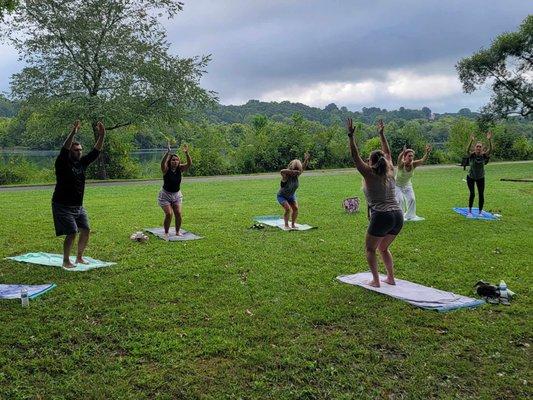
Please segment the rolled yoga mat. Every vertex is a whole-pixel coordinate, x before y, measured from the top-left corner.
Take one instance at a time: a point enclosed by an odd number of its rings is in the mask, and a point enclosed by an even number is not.
[[[34,264],[47,266],[62,267],[63,261],[63,255],[40,252],[35,253],[29,253],[17,256],[9,257],[5,258],[21,262]],[[73,268],[64,268],[64,270],[77,272],[90,270],[97,268],[107,267],[116,264],[113,262],[106,262],[87,257],[83,257],[89,264],[78,264]],[[73,264],[75,260],[71,255],[70,259]]]
[[[20,299],[21,295],[21,289],[26,288],[28,292],[28,296],[31,300],[51,290],[57,286],[55,284],[33,285],[9,284],[0,284],[0,299]]]
[[[175,234],[175,230],[171,229],[169,232],[168,241],[184,241],[201,239],[204,238],[193,233],[180,229],[180,233],[183,235],[178,236]],[[165,239],[164,232],[164,228],[145,228],[144,231],[151,233],[160,238],[164,240]]]
[[[362,287],[369,290],[396,298],[418,307],[425,309],[436,310],[440,312],[445,312],[462,308],[473,308],[485,304],[485,301],[471,298],[464,296],[448,292],[399,279],[395,279],[396,285],[391,285],[381,282],[381,286],[378,288],[368,285],[368,282],[372,280],[372,274],[369,272],[364,272],[351,275],[338,276],[337,279],[341,282]],[[380,280],[387,278],[380,274]]]
[[[309,225],[303,224],[296,224],[296,228],[288,229],[285,228],[284,218],[277,216],[260,216],[252,218],[256,222],[266,225],[279,228],[286,231],[291,230],[298,230],[303,231],[318,228]]]

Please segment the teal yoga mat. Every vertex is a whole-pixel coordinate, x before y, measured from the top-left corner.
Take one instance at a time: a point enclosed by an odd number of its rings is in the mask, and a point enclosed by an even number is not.
[[[6,257],[6,259],[27,263],[47,266],[62,267],[63,260],[63,256],[59,254],[53,254],[41,252],[34,253],[27,253],[22,255],[10,257]],[[63,268],[67,271],[79,272],[99,268],[106,267],[116,264],[113,262],[106,262],[94,259],[90,257],[83,257],[89,264],[78,264],[73,268]],[[70,257],[72,264],[75,260],[75,257]]]

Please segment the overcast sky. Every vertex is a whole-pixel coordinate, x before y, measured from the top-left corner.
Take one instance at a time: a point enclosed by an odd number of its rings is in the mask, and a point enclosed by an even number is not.
[[[488,90],[463,95],[454,66],[459,59],[489,45],[495,36],[506,31],[514,31],[529,13],[533,13],[533,2],[529,0],[322,0],[184,0],[185,8],[173,20],[165,21],[172,52],[184,57],[212,53],[212,60],[202,81],[204,87],[218,92],[222,104],[242,104],[251,99],[300,102],[321,108],[332,102],[353,110],[374,106],[390,109],[429,107],[435,112],[456,111],[465,106],[475,111],[489,99]],[[15,50],[4,44],[0,49],[0,92],[9,90],[9,76],[21,68]]]

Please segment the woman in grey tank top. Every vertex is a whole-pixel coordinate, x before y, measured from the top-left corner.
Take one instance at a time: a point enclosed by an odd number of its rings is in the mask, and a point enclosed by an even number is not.
[[[281,177],[280,188],[277,194],[277,200],[284,210],[284,227],[287,231],[292,228],[296,228],[296,221],[299,208],[295,193],[299,185],[299,177],[307,167],[310,157],[309,153],[305,152],[303,164],[298,158],[293,160],[289,163],[287,168],[280,171]],[[289,216],[291,216],[291,226],[289,226]],[[292,209],[292,216],[290,215]]]
[[[376,150],[371,153],[368,164],[362,159],[354,139],[354,129],[351,117],[347,122],[350,151],[356,167],[364,179],[364,191],[368,206],[370,223],[366,235],[366,256],[373,278],[368,284],[374,287],[380,287],[376,250],[378,250],[385,265],[388,277],[382,281],[394,286],[394,267],[392,255],[389,250],[391,244],[403,227],[403,214],[399,205],[396,201],[394,171],[390,149],[384,133],[384,126],[382,121],[378,121],[378,132],[381,143],[381,150]]]

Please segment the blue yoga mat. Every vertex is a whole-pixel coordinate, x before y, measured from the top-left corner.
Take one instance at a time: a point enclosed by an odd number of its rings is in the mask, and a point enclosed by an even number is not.
[[[62,267],[63,260],[63,256],[59,254],[53,254],[41,252],[29,253],[12,257],[7,257],[5,258],[21,262],[49,266]],[[116,264],[112,262],[105,262],[88,257],[83,257],[89,264],[76,264],[74,268],[64,268],[64,270],[77,272],[110,266]],[[71,257],[71,262],[75,263],[75,257]]]
[[[472,208],[472,216],[467,216],[468,212],[468,208],[466,207],[456,207],[452,210],[459,214],[464,216],[469,219],[491,220],[498,220],[498,217],[497,217],[489,212],[483,210],[480,216],[478,208]]]
[[[31,300],[51,290],[57,286],[55,284],[33,285],[7,284],[0,284],[0,299],[20,299],[21,295],[21,289],[26,288],[28,292],[28,296]]]

